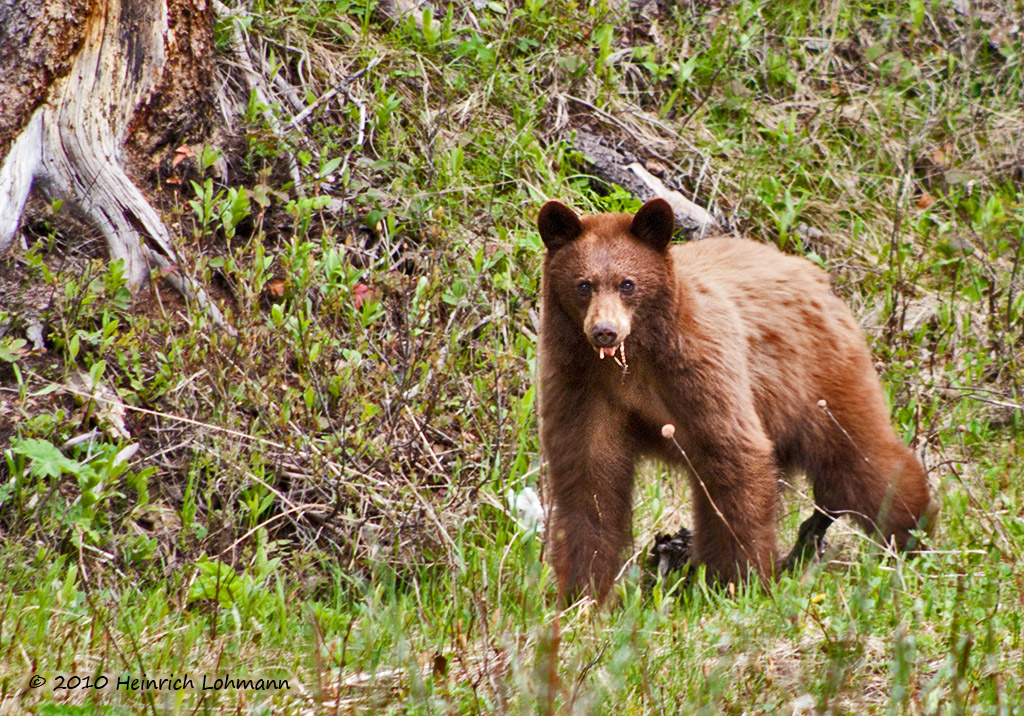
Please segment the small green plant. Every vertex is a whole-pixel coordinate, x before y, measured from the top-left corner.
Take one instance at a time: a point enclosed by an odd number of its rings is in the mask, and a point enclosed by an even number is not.
[[[11,480],[4,486],[0,502],[0,509],[10,510],[18,521],[28,519],[32,510],[37,520],[52,519],[66,531],[72,545],[79,549],[86,545],[95,547],[102,546],[112,538],[112,503],[123,501],[127,495],[121,490],[130,490],[135,496],[133,509],[144,508],[149,501],[148,482],[156,468],[147,468],[137,472],[130,471],[126,458],[134,451],[108,443],[90,444],[79,459],[67,457],[48,440],[35,438],[15,439],[4,454]],[[54,495],[57,484],[66,476],[73,478],[76,488],[70,498],[58,497],[55,505],[46,504]],[[49,509],[41,512],[40,504]]]

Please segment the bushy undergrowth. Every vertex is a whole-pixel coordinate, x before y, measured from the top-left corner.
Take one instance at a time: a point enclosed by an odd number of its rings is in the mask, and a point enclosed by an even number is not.
[[[95,258],[57,202],[24,228],[31,250],[3,260],[0,308],[0,529],[6,545],[0,560],[0,706],[40,713],[243,711],[263,712],[896,713],[1020,713],[1024,672],[1020,562],[1024,538],[1022,375],[1024,194],[1024,50],[1019,3],[745,1],[734,3],[477,2],[399,12],[404,4],[258,0],[218,24],[224,105],[239,109],[237,131],[178,149],[175,174],[153,195],[238,335],[231,337],[159,284],[139,300],[127,293],[119,266]],[[726,231],[748,234],[824,265],[866,329],[901,435],[924,456],[943,511],[928,551],[912,561],[886,555],[846,524],[835,525],[829,558],[775,584],[719,591],[662,583],[645,593],[635,568],[622,582],[620,607],[599,613],[586,604],[558,613],[541,537],[518,525],[508,494],[543,485],[534,404],[540,241],[532,226],[539,203],[555,196],[584,210],[635,210],[638,199],[601,181],[576,139],[582,129],[634,155],[663,180],[715,212]],[[285,690],[54,690],[55,678],[71,672],[92,676],[189,674],[291,680]],[[687,495],[655,465],[638,489],[635,545],[639,556],[655,533],[688,523]],[[228,50],[238,26],[275,95],[265,107],[246,91]],[[803,484],[785,499],[784,538],[811,509]]]

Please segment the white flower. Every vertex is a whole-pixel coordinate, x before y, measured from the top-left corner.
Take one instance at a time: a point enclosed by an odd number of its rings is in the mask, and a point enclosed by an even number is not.
[[[510,487],[506,495],[508,503],[518,522],[524,532],[541,532],[544,528],[545,510],[536,491],[533,487],[525,487],[517,493]]]

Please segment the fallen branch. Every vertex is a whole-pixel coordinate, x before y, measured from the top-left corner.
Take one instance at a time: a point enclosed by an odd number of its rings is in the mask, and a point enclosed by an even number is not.
[[[679,192],[668,188],[662,181],[653,175],[637,162],[633,162],[627,166],[656,196],[665,199],[672,207],[675,214],[682,214],[687,216],[697,223],[699,228],[702,232],[707,231],[715,227],[717,223],[715,217],[704,208],[688,199]]]
[[[277,138],[285,142],[284,127],[271,109],[270,90],[262,74],[256,71],[249,54],[243,34],[241,21],[245,16],[244,10],[232,10],[218,0],[214,0],[213,6],[217,14],[230,22],[231,27],[230,44],[232,56],[236,65],[241,71],[244,82],[251,95],[254,95],[261,108],[261,113],[271,130]],[[299,196],[305,196],[299,166],[295,152],[285,152],[294,189]]]
[[[685,197],[679,192],[668,188],[661,180],[651,174],[628,148],[613,147],[603,136],[589,131],[582,126],[575,129],[575,145],[591,165],[591,172],[602,181],[622,187],[643,201],[658,197],[663,198],[672,205],[677,226],[698,236],[708,235],[720,226],[713,214]]]

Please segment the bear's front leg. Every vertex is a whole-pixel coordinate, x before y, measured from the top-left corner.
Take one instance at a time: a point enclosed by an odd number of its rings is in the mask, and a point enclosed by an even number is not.
[[[610,589],[622,565],[624,551],[629,543],[631,528],[632,493],[634,478],[634,452],[617,420],[584,419],[578,415],[571,422],[578,424],[576,429],[566,430],[566,424],[545,426],[543,434],[554,507],[551,517],[550,537],[553,563],[558,581],[560,601],[567,605],[581,594],[588,594],[602,602]]]
[[[722,582],[741,581],[752,571],[764,580],[773,573],[775,560],[775,527],[777,504],[777,477],[769,441],[754,423],[746,423],[744,430],[727,430],[723,421],[717,433],[704,432],[699,440],[692,440],[684,462],[690,477],[695,519],[693,550],[694,562],[706,564],[709,577]]]

